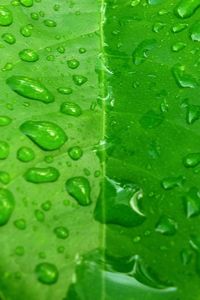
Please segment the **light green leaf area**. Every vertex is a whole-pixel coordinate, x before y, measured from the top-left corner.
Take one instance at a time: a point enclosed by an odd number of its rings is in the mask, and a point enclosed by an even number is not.
[[[98,178],[100,169],[99,162],[94,149],[100,138],[100,114],[97,107],[98,87],[98,76],[95,70],[99,50],[99,39],[97,33],[99,25],[99,5],[97,0],[81,1],[53,1],[49,0],[37,1],[12,1],[1,1],[0,12],[0,70],[0,108],[0,132],[0,204],[1,225],[0,232],[1,237],[0,262],[0,288],[2,300],[28,299],[32,300],[61,299],[65,297],[74,272],[75,257],[98,246],[98,223],[94,221],[92,213],[99,190]],[[78,178],[70,190],[65,183],[74,178]],[[7,195],[2,188],[12,193]],[[76,199],[80,200],[81,204]]]

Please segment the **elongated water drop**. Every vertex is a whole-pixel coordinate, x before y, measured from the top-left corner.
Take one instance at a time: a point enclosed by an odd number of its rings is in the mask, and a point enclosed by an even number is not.
[[[41,121],[28,121],[24,123],[20,126],[20,128],[21,132],[28,136],[31,140],[41,148],[44,150],[50,151],[59,149],[66,142],[67,138],[67,137],[63,129],[56,124],[51,122]]]
[[[32,7],[33,5],[33,0],[20,0],[20,2],[23,6],[28,7]]]
[[[0,142],[0,160],[3,160],[7,158],[9,154],[9,144],[7,142],[1,141]]]
[[[59,172],[56,168],[52,167],[42,168],[35,168],[37,167],[28,169],[24,176],[25,179],[30,182],[35,183],[45,183],[52,182],[56,181],[59,177],[60,176]]]
[[[73,92],[71,88],[65,87],[59,87],[57,90],[60,94],[67,95],[71,94]]]
[[[48,19],[44,20],[44,25],[48,27],[56,27],[57,25],[57,23],[53,20]]]
[[[67,192],[78,201],[79,204],[83,206],[86,206],[91,204],[91,200],[90,195],[91,190],[89,182],[85,177],[79,176],[81,177],[74,177],[67,180],[66,185]]]
[[[42,84],[38,81],[34,79],[22,76],[13,76],[9,78],[8,78],[6,82],[12,90],[16,92],[18,94],[26,98],[27,98],[40,101],[44,103],[50,103],[54,101],[54,95]]]
[[[11,25],[13,21],[13,17],[11,12],[7,7],[0,5],[0,26],[7,26]]]
[[[63,114],[70,115],[76,117],[80,116],[82,113],[82,111],[79,105],[75,103],[67,101],[67,102],[62,103],[60,109],[60,110]]]
[[[58,279],[59,275],[58,269],[57,268],[54,264],[46,262],[42,263],[41,263],[36,266],[35,270],[38,281],[39,281],[44,284],[50,285],[56,283]]]
[[[2,226],[6,224],[9,220],[13,212],[15,206],[15,202],[14,198],[12,194],[9,190],[5,189],[0,189],[0,226]]]
[[[31,49],[25,49],[19,52],[19,56],[23,61],[30,62],[34,62],[38,60],[39,58],[39,56],[36,51],[35,51]]]
[[[182,18],[188,18],[192,16],[200,5],[200,1],[198,0],[181,0],[175,10],[176,15]]]

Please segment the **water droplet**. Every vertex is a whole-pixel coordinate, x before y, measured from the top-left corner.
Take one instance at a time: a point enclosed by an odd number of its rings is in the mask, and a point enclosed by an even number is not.
[[[188,249],[183,249],[180,254],[181,258],[181,261],[184,266],[188,265],[190,262],[192,258],[192,254],[191,251],[187,250]]]
[[[82,75],[73,75],[73,77],[72,77],[74,82],[76,85],[81,86],[88,81],[87,77],[86,77]]]
[[[185,72],[185,66],[183,66],[179,64],[177,64],[172,68],[172,72],[176,82],[178,85],[179,86],[183,88],[196,88],[198,86],[197,82],[192,75],[189,74]]]
[[[182,23],[179,23],[175,24],[172,28],[172,32],[174,33],[178,33],[184,30],[188,27],[188,24]]]
[[[35,51],[31,49],[25,49],[19,52],[19,56],[21,59],[22,60],[28,62],[34,62],[38,60],[39,58],[39,57],[36,51]]]
[[[56,90],[61,94],[68,95],[72,93],[73,92],[71,88],[63,87],[61,87]]]
[[[172,47],[172,51],[177,52],[181,51],[182,50],[186,47],[186,44],[182,42],[179,42],[175,43]]]
[[[67,101],[67,102],[62,103],[60,108],[60,112],[64,113],[62,114],[70,115],[76,117],[80,116],[82,113],[82,111],[79,105],[75,103]]]
[[[67,137],[63,129],[56,124],[51,122],[39,121],[27,121],[20,126],[20,130],[42,149],[48,151],[56,150],[63,146],[66,141],[67,141]]]
[[[58,170],[55,168],[54,167],[40,168],[34,167],[36,168],[32,168],[28,169],[24,176],[27,181],[34,183],[43,183],[54,182],[58,179],[60,175]]]
[[[41,208],[45,211],[49,211],[51,209],[52,205],[53,204],[49,201],[44,201],[46,202],[42,203]]]
[[[180,17],[181,18],[188,18],[192,16],[198,8],[200,5],[200,4],[199,0],[181,0],[175,10],[176,15]]]
[[[2,226],[6,224],[9,220],[13,212],[15,206],[15,202],[14,198],[12,194],[9,190],[5,189],[0,189],[0,226]]]
[[[166,24],[160,22],[156,22],[153,26],[153,31],[156,33],[160,32],[166,25]]]
[[[14,65],[11,63],[9,62],[5,64],[4,67],[0,70],[5,71],[9,71],[13,69]]]
[[[170,190],[176,187],[180,187],[183,183],[184,179],[182,176],[177,176],[179,177],[170,177],[163,179],[161,183],[162,187],[166,190]]]
[[[79,47],[79,53],[82,54],[86,53],[87,50],[86,49],[81,47],[80,49]]]
[[[18,149],[17,153],[17,157],[20,161],[24,162],[28,162],[32,161],[35,157],[35,153],[34,152],[31,148],[27,147],[22,147]]]
[[[14,225],[15,225],[17,229],[21,230],[25,230],[27,226],[26,223],[27,222],[23,219],[19,219],[15,221],[14,220]]]
[[[62,254],[63,252],[64,254],[65,248],[64,246],[60,246],[57,248],[57,252]]]
[[[131,182],[123,183],[118,182],[109,178],[105,178],[102,184],[101,191],[97,203],[94,214],[96,219],[102,223],[111,224],[115,224],[120,225],[126,227],[132,227],[137,226],[141,224],[145,221],[145,216],[142,211],[141,206],[143,195],[142,190],[138,189],[138,186]],[[106,202],[103,201],[103,198],[106,199]]]
[[[38,81],[27,77],[21,76],[13,76],[9,78],[8,78],[6,82],[13,91],[22,96],[26,98],[40,101],[44,103],[50,103],[54,101],[54,97],[52,93],[42,84]]]
[[[148,58],[149,54],[149,53],[156,45],[156,40],[154,39],[147,39],[140,43],[133,52],[132,56],[134,64],[136,65],[140,65],[142,63]]]
[[[7,7],[0,5],[0,26],[7,26],[11,25],[13,21],[13,17],[11,12]]]
[[[91,200],[90,195],[91,190],[89,182],[85,177],[81,177],[74,177],[67,180],[66,185],[67,192],[78,201],[79,204],[83,206],[86,206],[91,204]]]
[[[190,154],[189,154],[185,157],[183,159],[183,163],[185,167],[189,167],[188,168],[197,166],[200,162],[200,153],[192,153]]]
[[[188,105],[187,109],[186,120],[188,124],[192,124],[196,121],[200,119],[200,106],[196,105]]]
[[[0,126],[5,126],[9,125],[12,121],[12,119],[6,116],[0,116]]]
[[[8,173],[4,171],[0,171],[0,182],[4,184],[8,184],[10,181],[10,177],[9,173]]]
[[[53,8],[55,11],[59,11],[60,7],[60,5],[59,4],[55,4],[53,7]]]
[[[162,216],[159,220],[155,228],[155,231],[167,236],[171,236],[175,234],[177,230],[177,224],[173,219],[169,218],[166,216]]]
[[[33,25],[32,24],[28,24],[20,28],[20,33],[25,37],[30,37],[32,35]]]
[[[31,18],[34,20],[39,20],[39,14],[35,12],[34,12],[32,13],[31,14]]]
[[[56,27],[57,25],[58,24],[54,21],[49,19],[45,19],[47,20],[44,20],[44,25],[48,27]]]
[[[33,0],[19,0],[22,5],[26,7],[32,7],[33,5]]]
[[[189,218],[196,216],[200,214],[200,195],[199,190],[195,187],[194,187],[189,190],[189,191],[184,197],[184,205],[186,217]]]
[[[45,215],[41,210],[37,209],[36,209],[34,213],[37,221],[41,223],[45,221]]]
[[[155,111],[151,110],[149,111],[143,115],[141,119],[140,118],[140,123],[143,128],[148,129],[156,128],[157,127],[163,122],[164,118],[163,114],[161,113],[156,113]]]
[[[69,234],[69,232],[67,228],[62,226],[58,226],[60,227],[56,227],[54,230],[55,235],[56,233],[57,238],[61,239],[65,239],[68,238]]]
[[[0,142],[0,160],[6,159],[8,157],[9,153],[9,144],[7,142],[1,141]]]
[[[4,41],[9,44],[11,45],[15,43],[16,41],[16,39],[14,35],[10,33],[4,33],[2,36],[3,41]]]
[[[198,22],[194,22],[196,23],[191,27],[190,32],[190,36],[193,41],[198,41],[199,43],[200,39],[200,21],[196,21]]]
[[[70,59],[72,60],[68,60],[67,63],[69,68],[74,69],[78,68],[80,64],[78,60],[74,59]]]
[[[44,262],[45,263],[41,263],[36,266],[35,270],[38,281],[42,282],[41,283],[50,285],[56,283],[58,279],[59,275],[57,267],[53,264],[52,263]]]
[[[134,7],[140,4],[141,0],[132,0],[131,4],[129,4],[133,7]]]
[[[78,146],[74,146],[74,147],[69,148],[68,153],[71,159],[76,160],[80,159],[83,154],[83,153],[82,149]]]

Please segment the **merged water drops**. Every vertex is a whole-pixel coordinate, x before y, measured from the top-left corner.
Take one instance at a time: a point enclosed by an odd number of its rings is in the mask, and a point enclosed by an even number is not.
[[[187,18],[191,17],[200,6],[200,4],[199,0],[181,0],[177,6],[175,10],[175,13],[181,18]]]
[[[35,167],[33,168],[28,169],[24,175],[24,178],[28,181],[34,183],[43,183],[54,182],[59,178],[60,174],[58,170],[56,168],[52,167],[40,168]]]
[[[15,200],[12,193],[8,190],[6,189],[2,189],[1,187],[0,192],[0,226],[2,226],[6,224],[9,220],[13,212],[15,205]]]
[[[21,132],[27,136],[36,144],[41,148],[44,150],[49,151],[56,150],[63,146],[67,140],[67,137],[65,133],[61,127],[56,124],[51,122],[41,121],[28,121],[24,123],[20,126],[20,128]]]
[[[12,24],[13,22],[13,17],[12,13],[6,6],[0,5],[0,26],[8,26]]]
[[[46,104],[50,103],[54,101],[54,96],[43,84],[36,80],[28,77],[20,76],[12,76],[7,79],[6,82],[11,89],[18,94],[26,98],[27,98],[40,101]]]
[[[21,36],[27,37],[31,37],[33,29],[33,25],[32,24],[28,24],[20,28],[20,33],[23,35]]]
[[[82,176],[78,176],[80,177],[74,177],[67,180],[66,185],[67,192],[74,198],[76,199],[79,204],[83,206],[87,206],[91,204],[91,199],[90,195],[91,191],[90,183],[89,183],[88,179]]]
[[[20,50],[19,55],[20,59],[27,62],[36,62],[39,58],[39,54],[38,56],[37,52],[32,49],[25,49],[21,51]]]
[[[41,283],[49,285],[54,284],[56,283],[59,277],[59,273],[57,268],[54,264],[47,262],[43,262],[45,263],[41,263],[36,266],[35,271],[38,281],[42,282]]]
[[[69,115],[76,117],[80,116],[82,113],[82,111],[79,105],[73,102],[67,101],[68,102],[64,102],[61,104],[60,111],[61,112],[64,114]]]

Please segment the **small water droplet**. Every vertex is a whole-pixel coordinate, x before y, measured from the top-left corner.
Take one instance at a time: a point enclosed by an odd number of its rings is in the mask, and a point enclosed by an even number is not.
[[[159,220],[155,228],[155,231],[167,236],[172,236],[176,233],[177,229],[177,223],[172,219],[166,216],[162,216]]]
[[[187,108],[186,120],[188,124],[192,124],[196,121],[200,119],[200,106],[196,105],[188,105]]]
[[[9,220],[13,212],[15,206],[15,202],[14,198],[12,194],[9,190],[5,189],[0,189],[0,226],[2,226],[6,224]]]
[[[47,202],[46,200],[43,204],[42,202],[41,208],[45,211],[49,211],[51,209],[52,205],[52,203],[51,202],[47,200]]]
[[[2,36],[3,41],[4,41],[9,44],[11,45],[15,43],[16,41],[16,39],[14,35],[10,33],[4,33]]]
[[[43,213],[44,212],[38,209],[36,209],[34,213],[37,221],[41,223],[45,221],[45,214]]]
[[[32,19],[35,20],[39,20],[39,13],[34,12],[30,14]]]
[[[26,77],[22,76],[12,76],[7,79],[6,82],[11,89],[18,94],[26,98],[40,101],[44,103],[50,103],[54,101],[54,97],[52,93],[42,84],[38,81],[31,78]]]
[[[27,226],[26,223],[25,219],[17,219],[19,220],[15,220],[14,223],[15,227],[20,230],[25,230]]]
[[[193,76],[185,72],[185,66],[178,64],[177,64],[172,68],[172,72],[175,80],[178,85],[179,86],[183,88],[196,88],[198,86],[197,82]]]
[[[69,234],[69,232],[67,228],[63,226],[58,226],[60,227],[56,227],[54,230],[55,235],[56,233],[57,238],[61,239],[65,239],[68,238]]]
[[[75,103],[67,101],[67,102],[62,103],[60,108],[60,112],[64,114],[76,117],[80,116],[82,113],[82,111],[79,105]]]
[[[179,23],[175,24],[172,28],[172,32],[174,33],[178,33],[184,30],[188,27],[188,24],[182,23]]]
[[[0,116],[0,126],[8,126],[12,121],[12,119],[6,116]]]
[[[199,190],[195,187],[194,187],[189,190],[189,191],[184,197],[184,205],[186,217],[189,218],[196,216],[200,214],[200,195]]]
[[[8,173],[4,171],[0,171],[0,182],[4,184],[8,184],[9,183],[11,179],[9,173]]]
[[[200,162],[200,153],[192,153],[190,154],[189,154],[185,157],[183,159],[183,163],[185,167],[189,167],[188,168],[197,166]]]
[[[74,91],[70,88],[66,87],[60,87],[56,90],[61,94],[68,95],[72,93]]]
[[[59,275],[57,267],[53,264],[52,263],[44,262],[45,263],[41,263],[36,266],[35,270],[38,281],[42,282],[41,283],[49,285],[54,284],[57,282]]]
[[[178,52],[182,50],[186,47],[186,44],[182,42],[176,42],[172,47],[172,51],[177,52]]]
[[[89,182],[85,177],[79,176],[81,177],[74,177],[67,180],[66,185],[67,192],[78,201],[79,204],[83,206],[86,206],[91,204],[91,200],[90,195],[91,190]]]
[[[32,7],[33,5],[33,0],[18,0],[21,2],[19,3],[26,7]]]
[[[27,147],[23,147],[19,148],[17,152],[17,156],[18,160],[22,161],[23,162],[28,162],[32,161],[35,157],[35,153],[34,152],[31,148]]]
[[[164,189],[166,190],[170,190],[176,187],[180,187],[183,183],[184,179],[182,176],[177,176],[179,177],[168,177],[162,180],[161,184]]]
[[[20,33],[25,37],[30,37],[32,35],[33,25],[32,24],[28,24],[20,28]]]
[[[190,30],[190,36],[193,41],[198,41],[199,43],[200,39],[200,21],[196,21],[193,25]]]
[[[79,53],[82,54],[86,53],[87,50],[86,49],[81,47],[80,49],[79,47]]]
[[[31,49],[25,49],[19,52],[19,56],[21,59],[22,60],[28,62],[36,62],[39,58],[39,57],[36,51],[35,51]]]
[[[0,5],[0,26],[7,26],[11,25],[13,21],[13,17],[11,12],[7,7]]]
[[[28,136],[31,140],[41,148],[44,150],[49,151],[56,150],[63,146],[66,141],[67,141],[67,137],[63,129],[56,124],[51,122],[39,121],[28,121],[24,123],[20,126],[20,128],[21,132]]]
[[[78,60],[74,59],[70,59],[72,60],[68,60],[67,63],[69,68],[74,69],[78,68],[80,64]]]
[[[1,141],[0,142],[0,160],[3,160],[7,158],[9,154],[9,144],[7,142]]]
[[[24,178],[28,181],[32,183],[43,183],[54,182],[58,179],[60,175],[58,170],[54,167],[40,168],[35,167],[33,168],[28,169],[24,176]]]
[[[156,45],[156,40],[154,39],[148,39],[143,41],[136,47],[136,48],[133,52],[132,56],[134,64],[136,65],[140,65],[142,63],[148,58],[149,54],[149,53]]]
[[[43,20],[45,21],[43,22],[45,26],[50,27],[56,27],[57,25],[57,23],[53,20],[49,19],[45,19],[47,20]]]
[[[69,148],[68,153],[71,159],[76,160],[80,159],[83,154],[83,153],[82,149],[78,146],[74,146],[74,147]]]
[[[74,82],[77,86],[81,86],[88,81],[87,77],[86,77],[82,75],[73,75],[73,77],[72,77]]]

